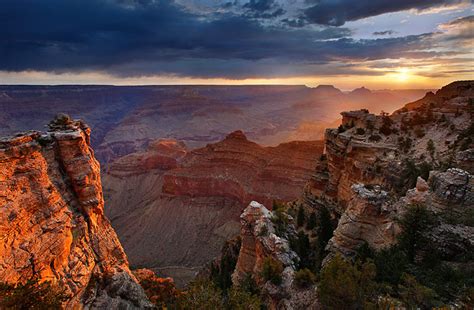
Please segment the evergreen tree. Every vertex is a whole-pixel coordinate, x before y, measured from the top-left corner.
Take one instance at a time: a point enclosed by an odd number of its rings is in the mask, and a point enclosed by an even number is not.
[[[315,228],[317,224],[317,220],[316,213],[314,212],[312,212],[309,217],[306,227],[309,230],[311,230]]]
[[[306,216],[305,213],[304,209],[302,205],[300,205],[298,210],[297,219],[297,225],[298,227],[302,227],[304,224]]]

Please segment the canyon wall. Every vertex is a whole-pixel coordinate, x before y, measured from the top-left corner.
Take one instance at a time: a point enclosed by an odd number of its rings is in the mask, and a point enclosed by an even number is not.
[[[188,152],[182,143],[170,140],[158,140],[146,151],[128,155],[114,162],[104,177],[104,187],[106,196],[110,202],[106,212],[116,230],[133,266],[150,268],[164,275],[174,277],[179,285],[192,279],[199,270],[218,255],[222,246],[226,240],[238,235],[240,229],[239,218],[242,211],[252,200],[259,200],[271,207],[273,200],[291,201],[300,196],[305,183],[310,179],[316,161],[323,148],[322,142],[316,141],[284,143],[276,147],[263,147],[248,140],[240,130],[228,135],[223,141]]]
[[[82,121],[73,121],[63,114],[50,123],[49,132],[29,132],[12,137],[0,139],[0,205],[2,209],[0,216],[0,280],[9,283],[23,283],[34,278],[42,282],[47,280],[64,289],[68,298],[65,307],[106,308],[147,308],[151,306],[143,291],[130,271],[127,259],[115,232],[103,212],[104,203],[101,185],[99,165],[90,146],[90,130]]]
[[[338,220],[338,226],[328,246],[328,250],[351,256],[364,241],[377,250],[395,243],[398,230],[396,220],[410,204],[423,204],[435,213],[449,210],[462,216],[468,214],[474,209],[472,188],[474,168],[474,146],[472,138],[474,131],[473,117],[474,82],[462,81],[447,85],[434,94],[429,94],[423,99],[407,105],[393,114],[374,115],[365,110],[342,112],[342,125],[336,129],[327,129],[325,136],[325,152],[318,163],[314,174],[306,186],[302,201],[310,207],[317,210],[324,205],[332,212],[333,218]]]

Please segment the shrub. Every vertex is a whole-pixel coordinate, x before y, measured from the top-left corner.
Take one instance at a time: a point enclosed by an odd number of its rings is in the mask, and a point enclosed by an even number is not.
[[[321,272],[321,280],[318,289],[319,300],[325,309],[364,309],[369,302],[375,290],[375,284],[374,280],[376,271],[373,263],[369,262],[354,265],[342,258],[338,253],[325,267]]]
[[[405,214],[399,221],[402,231],[402,232],[399,236],[399,245],[406,254],[409,261],[414,262],[417,252],[429,244],[429,243],[426,237],[426,232],[434,225],[435,221],[433,214],[424,206],[418,204],[409,206]]]
[[[306,234],[302,231],[298,232],[298,233],[296,238],[291,238],[290,241],[290,246],[298,255],[300,259],[299,266],[297,267],[302,268],[309,268],[313,267],[312,261],[310,257],[311,251],[311,245],[307,234]]]
[[[239,286],[241,289],[253,295],[259,295],[260,293],[259,287],[257,285],[251,273],[247,273],[244,278],[240,281]]]
[[[224,304],[222,300],[222,292],[215,284],[208,280],[202,279],[197,279],[190,284],[188,288],[182,296],[179,301],[179,305],[178,309],[197,309],[201,310],[212,309],[224,309]]]
[[[241,243],[240,236],[236,239],[230,240],[225,243],[221,251],[221,259],[216,263],[211,264],[211,278],[216,286],[225,292],[232,286],[232,281],[231,276],[235,268],[240,250]]]
[[[309,269],[305,268],[300,270],[295,273],[295,278],[294,280],[296,285],[301,288],[305,288],[310,286],[314,284],[316,280],[316,277]]]
[[[300,205],[298,210],[297,217],[297,225],[298,227],[302,227],[304,225],[306,218],[305,211],[302,205]]]
[[[365,134],[365,130],[362,128],[357,128],[356,130],[356,134],[359,135],[364,135]]]
[[[418,283],[415,277],[405,273],[402,277],[402,283],[399,287],[399,293],[402,300],[406,306],[410,309],[415,309],[419,307],[427,308],[431,308],[435,306],[434,302],[436,294],[433,290]]]
[[[261,275],[262,277],[265,281],[270,281],[274,284],[277,285],[281,284],[282,280],[281,273],[282,275],[283,270],[283,266],[280,262],[276,260],[271,257],[266,257],[263,262]]]
[[[435,147],[434,143],[432,139],[429,139],[428,143],[427,141],[427,150],[429,153],[432,159],[434,159],[435,151]]]
[[[381,140],[381,136],[376,134],[374,135],[369,136],[369,141],[373,142],[377,142]]]
[[[182,293],[177,289],[172,279],[168,278],[163,278],[157,277],[150,269],[149,271],[143,270],[138,270],[134,272],[145,292],[147,296],[153,304],[155,304],[159,309],[176,306],[178,300]]]
[[[234,310],[260,310],[262,305],[259,296],[250,293],[240,288],[233,287],[230,291],[228,297],[228,301],[227,308]]]
[[[416,128],[414,132],[416,137],[419,138],[421,138],[425,136],[425,132],[424,130],[420,128]]]
[[[4,283],[0,284],[0,309],[61,309],[62,303],[68,299],[63,290],[60,289],[49,282],[38,283],[40,282],[36,279],[32,280],[28,280],[25,284],[19,284],[13,285]]]
[[[271,219],[275,227],[275,233],[276,235],[281,237],[285,237],[287,233],[287,228],[289,220],[287,215],[281,208],[277,208],[277,209],[273,211],[273,215]]]
[[[312,212],[309,217],[306,227],[306,229],[311,230],[315,228],[317,224],[317,220],[316,213],[314,212]]]

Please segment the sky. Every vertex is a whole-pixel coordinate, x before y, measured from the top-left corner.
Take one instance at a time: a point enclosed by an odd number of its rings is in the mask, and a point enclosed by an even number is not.
[[[185,0],[0,0],[0,84],[105,84],[128,85],[163,84],[302,84],[310,86],[321,84],[331,84],[343,89],[350,89],[362,86],[377,89],[437,88],[455,80],[474,79],[474,5],[473,0]]]

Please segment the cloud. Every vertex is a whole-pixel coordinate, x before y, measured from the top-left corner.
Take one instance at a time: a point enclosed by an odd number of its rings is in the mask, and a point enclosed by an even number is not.
[[[386,30],[384,31],[379,31],[373,32],[373,35],[378,36],[392,35],[396,33],[395,31],[391,30]]]
[[[386,13],[395,12],[406,10],[414,9],[419,11],[434,7],[450,6],[467,2],[466,0],[399,0],[395,1],[391,0],[364,1],[358,0],[309,0],[312,5],[304,10],[304,16],[308,22],[316,24],[338,26],[344,25],[348,21],[353,21]]]
[[[341,62],[387,59],[437,57],[453,52],[430,50],[437,35],[429,33],[412,36],[357,40],[352,38],[352,32],[349,28],[326,26],[319,27],[293,24],[290,19],[283,23],[264,21],[248,15],[248,10],[261,14],[273,14],[278,3],[274,1],[250,1],[245,9],[240,5],[241,14],[224,11],[211,14],[206,10],[194,10],[172,1],[156,0],[3,0],[0,9],[0,71],[41,71],[62,73],[67,72],[103,72],[117,76],[128,77],[161,75],[238,78],[301,74],[347,74],[351,72],[368,73],[357,68],[340,66]],[[237,5],[232,1],[233,10]],[[446,24],[447,28],[456,26]]]

